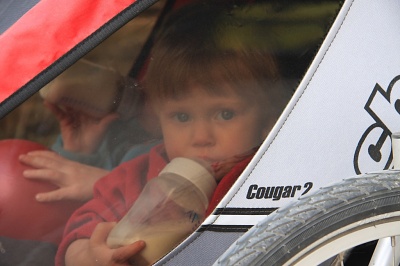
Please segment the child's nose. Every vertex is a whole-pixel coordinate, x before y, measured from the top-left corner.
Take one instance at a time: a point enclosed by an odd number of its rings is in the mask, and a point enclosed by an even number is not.
[[[211,123],[204,121],[199,121],[195,123],[194,124],[194,125],[192,133],[192,142],[194,146],[198,146],[200,147],[207,146],[211,146],[215,144],[215,141],[213,129]]]

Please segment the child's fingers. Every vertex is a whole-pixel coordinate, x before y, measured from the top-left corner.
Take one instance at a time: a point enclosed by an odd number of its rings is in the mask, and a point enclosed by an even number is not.
[[[28,179],[32,179],[49,182],[55,185],[59,186],[63,186],[69,180],[65,180],[65,177],[63,173],[56,170],[48,169],[29,169],[23,171],[23,176]]]
[[[90,239],[90,245],[98,246],[101,245],[106,245],[106,241],[109,233],[115,225],[117,223],[113,222],[102,222],[104,223],[100,223],[96,226]]]
[[[34,151],[30,151],[26,154],[28,155],[35,156],[39,156],[51,158],[63,158],[55,152],[50,150],[36,150]]]
[[[127,246],[121,247],[115,250],[112,256],[112,258],[113,262],[118,263],[123,263],[127,262],[130,258],[140,252],[145,246],[145,242],[140,240],[139,240]]]
[[[66,187],[61,187],[47,192],[43,192],[36,194],[35,199],[39,202],[51,202],[67,200],[77,201],[84,202],[91,198],[92,196],[91,191],[87,190],[83,190],[76,186],[64,186]]]
[[[69,200],[70,198],[67,193],[66,194],[64,189],[58,189],[48,192],[42,193],[38,193],[35,197],[35,199],[39,202],[51,202],[65,200]]]
[[[53,153],[55,152],[41,153],[38,152],[36,153],[21,154],[19,157],[20,162],[31,166],[37,168],[59,169],[59,168],[63,166],[62,161],[57,154]]]

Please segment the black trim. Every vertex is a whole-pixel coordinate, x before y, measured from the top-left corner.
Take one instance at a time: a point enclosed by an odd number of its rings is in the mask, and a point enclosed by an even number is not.
[[[278,208],[217,208],[214,212],[213,214],[216,215],[268,215],[270,214]]]
[[[246,232],[254,225],[203,225],[196,231],[199,232],[211,231],[214,232]]]
[[[130,71],[128,75],[136,79],[141,72],[149,56],[154,43],[154,40],[158,32],[161,27],[165,17],[173,8],[175,4],[176,0],[168,0],[165,4],[162,11],[157,20],[147,40],[143,46]]]
[[[268,215],[275,211],[278,208],[218,208],[214,211],[213,215],[241,215],[245,216],[246,215]],[[196,231],[199,232],[211,231],[216,232],[246,232],[254,225],[221,225],[209,224],[207,225],[203,225]]]

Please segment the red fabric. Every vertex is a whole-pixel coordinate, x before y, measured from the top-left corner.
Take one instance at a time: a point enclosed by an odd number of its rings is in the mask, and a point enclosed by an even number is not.
[[[64,265],[64,259],[65,253],[69,245],[74,241],[78,239],[90,237],[96,225],[101,222],[106,222],[119,221],[127,212],[138,197],[145,185],[147,181],[157,176],[167,163],[163,144],[153,148],[149,153],[136,158],[121,165],[115,169],[107,176],[96,183],[94,199],[87,203],[73,214],[67,224],[63,239],[59,247],[56,259],[56,266]],[[210,202],[207,212],[207,216],[212,212],[223,197],[233,184],[252,158],[250,155],[237,164],[233,168],[219,183]]]
[[[38,4],[31,9],[11,27],[0,36],[0,103],[57,60],[123,10],[136,1],[134,0],[111,0],[103,1],[81,0],[41,0]]]
[[[206,215],[210,215],[222,199],[236,181],[239,176],[243,171],[249,163],[253,157],[254,153],[252,153],[252,154],[244,158],[233,167],[222,179],[218,184],[218,185],[211,199],[207,210]]]

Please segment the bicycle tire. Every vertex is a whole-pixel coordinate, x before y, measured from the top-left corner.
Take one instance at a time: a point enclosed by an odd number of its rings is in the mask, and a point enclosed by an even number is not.
[[[271,214],[254,226],[227,249],[213,265],[317,265],[343,251],[358,245],[374,240],[390,236],[400,235],[400,170],[385,170],[379,172],[364,174],[353,177],[320,189],[281,208]]]

